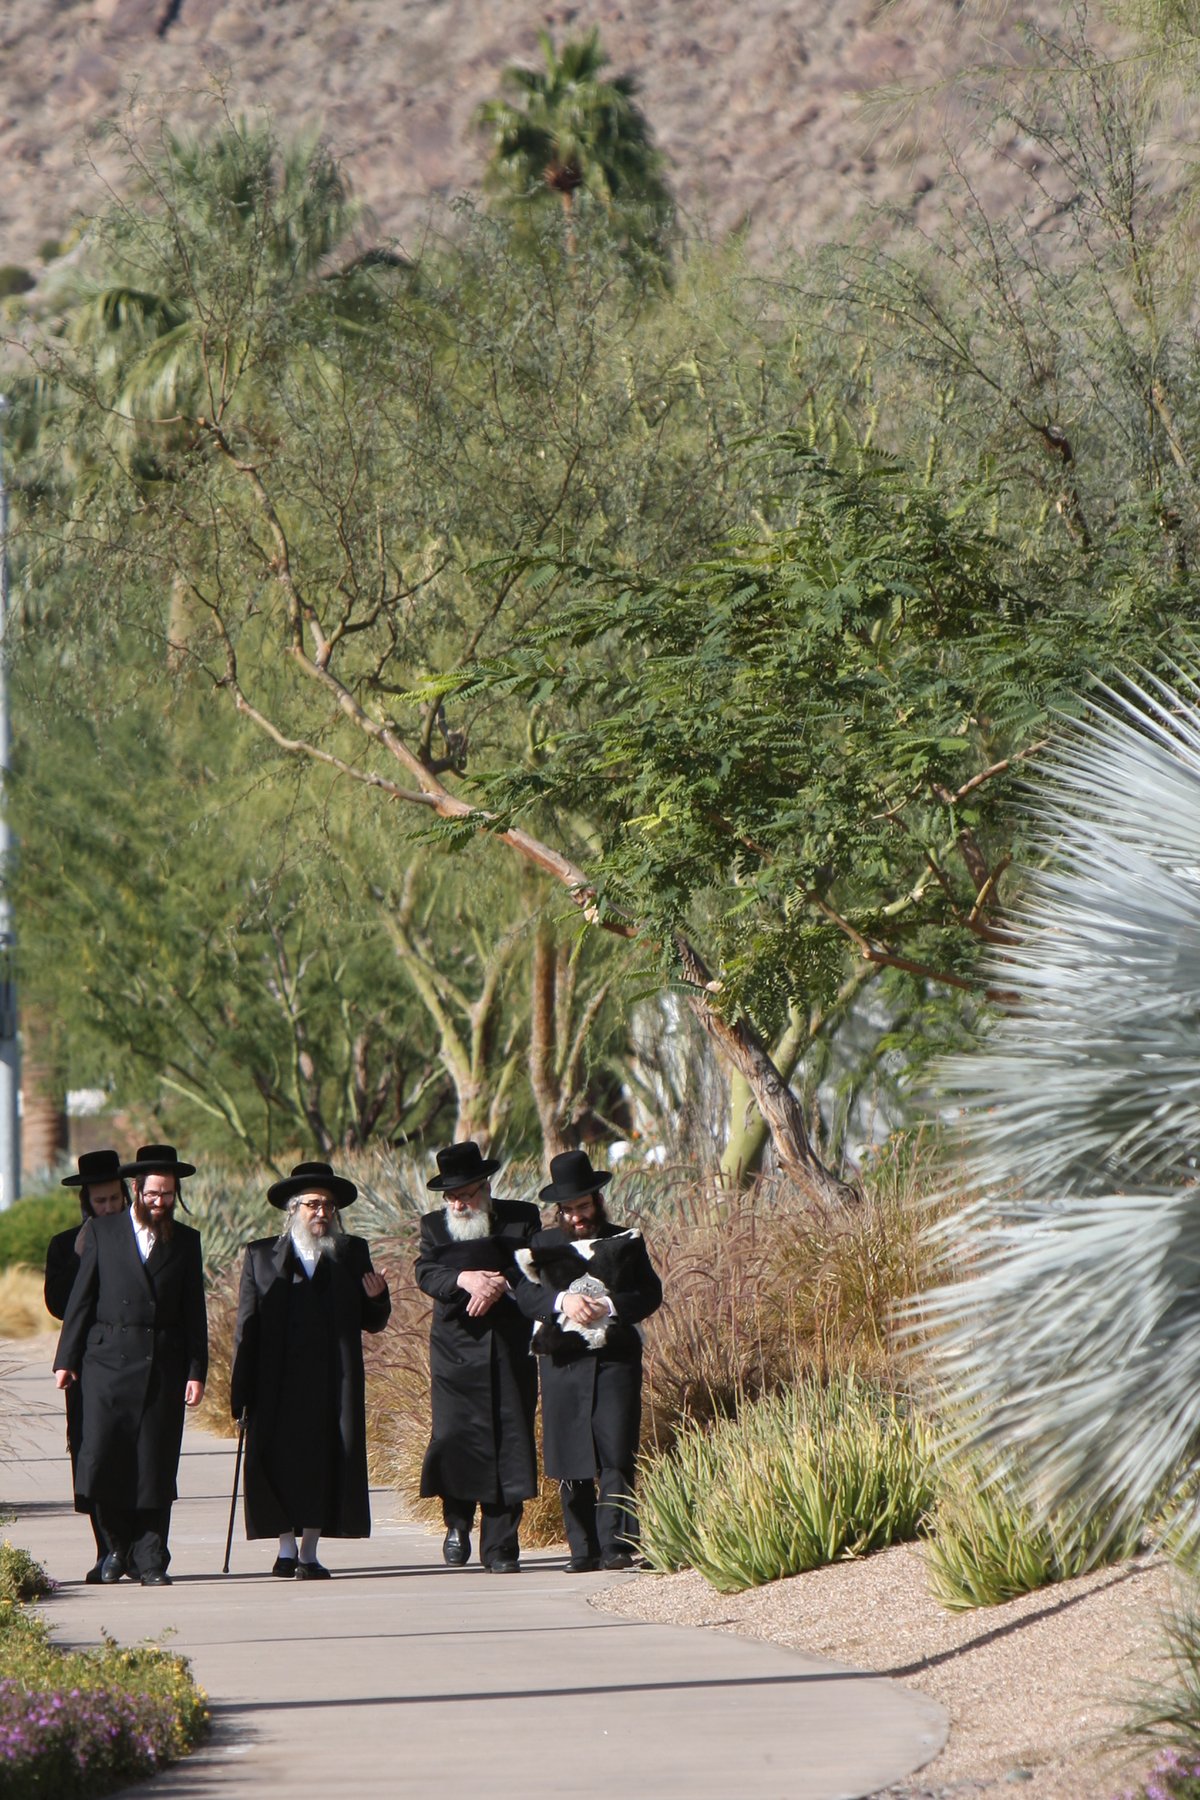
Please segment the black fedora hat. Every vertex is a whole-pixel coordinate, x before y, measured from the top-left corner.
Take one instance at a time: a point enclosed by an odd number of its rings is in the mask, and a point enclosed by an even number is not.
[[[452,1191],[458,1188],[472,1185],[495,1172],[501,1165],[499,1160],[482,1157],[478,1145],[472,1139],[435,1152],[439,1174],[427,1182],[428,1189],[438,1191]]]
[[[267,1195],[269,1203],[282,1210],[296,1194],[320,1189],[329,1193],[339,1209],[352,1203],[358,1196],[357,1186],[347,1178],[336,1175],[329,1164],[321,1161],[307,1161],[294,1166],[289,1176],[276,1182],[269,1187]]]
[[[576,1150],[559,1153],[552,1158],[550,1164],[551,1183],[539,1191],[540,1201],[561,1205],[599,1191],[612,1179],[611,1172],[594,1169],[586,1152]]]
[[[123,1173],[118,1152],[112,1148],[82,1153],[77,1160],[77,1172],[63,1179],[61,1185],[71,1187],[102,1183],[120,1179]]]
[[[174,1174],[178,1180],[196,1173],[195,1166],[180,1160],[173,1145],[152,1144],[140,1147],[134,1160],[121,1166],[118,1174],[122,1177],[140,1177],[155,1173]]]

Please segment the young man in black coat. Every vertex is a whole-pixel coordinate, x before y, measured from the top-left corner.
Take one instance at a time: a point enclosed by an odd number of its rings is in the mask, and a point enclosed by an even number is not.
[[[479,1550],[482,1567],[496,1574],[519,1571],[519,1526],[524,1501],[538,1491],[534,1429],[537,1389],[536,1366],[529,1350],[531,1326],[513,1301],[512,1285],[518,1280],[514,1252],[531,1241],[541,1222],[535,1206],[492,1198],[489,1177],[500,1166],[469,1140],[437,1152],[438,1175],[428,1182],[429,1189],[445,1194],[445,1204],[421,1219],[417,1283],[434,1301],[430,1342],[432,1436],[423,1464],[420,1494],[441,1497],[446,1530],[442,1555],[452,1567],[467,1563],[476,1505],[482,1515]]]
[[[543,1461],[546,1475],[559,1481],[564,1524],[571,1553],[567,1572],[630,1568],[637,1527],[632,1497],[641,1423],[642,1345],[637,1327],[660,1307],[663,1289],[640,1236],[607,1220],[602,1193],[612,1174],[593,1169],[586,1152],[569,1150],[551,1159],[551,1183],[540,1191],[540,1200],[557,1206],[557,1225],[533,1237],[531,1268],[542,1258],[549,1273],[555,1270],[564,1248],[575,1242],[597,1247],[580,1269],[613,1269],[607,1293],[570,1291],[543,1280],[523,1279],[516,1291],[517,1304],[530,1320],[543,1321],[550,1348],[541,1358]]]
[[[68,1301],[54,1365],[57,1385],[64,1390],[83,1380],[82,1440],[76,1466],[77,1491],[95,1506],[109,1550],[101,1570],[102,1583],[118,1582],[124,1574],[139,1575],[143,1585],[168,1585],[170,1511],[174,1500],[185,1409],[201,1403],[207,1371],[207,1328],[200,1233],[174,1219],[180,1183],[195,1167],[179,1160],[173,1145],[148,1145],[119,1174],[134,1181],[134,1199],[130,1211],[91,1220],[83,1229],[79,1272]]]
[[[53,1236],[47,1248],[44,1282],[45,1305],[52,1317],[63,1320],[79,1268],[84,1226],[89,1218],[106,1216],[123,1211],[129,1204],[128,1188],[120,1178],[120,1156],[112,1148],[83,1153],[78,1160],[76,1173],[62,1180],[63,1187],[78,1187],[83,1222]],[[95,1505],[79,1496],[76,1472],[82,1436],[82,1387],[77,1381],[65,1390],[67,1443],[70,1458],[76,1511],[86,1513],[91,1519],[96,1548],[96,1562],[84,1577],[88,1584],[100,1583],[103,1562],[109,1548],[102,1534]]]
[[[248,1539],[279,1538],[272,1575],[303,1580],[329,1578],[316,1553],[320,1536],[359,1538],[370,1535],[362,1332],[381,1332],[391,1313],[385,1271],[375,1272],[366,1240],[343,1233],[339,1212],[356,1200],[357,1188],[323,1162],[304,1162],[268,1190],[269,1202],[287,1213],[281,1234],[247,1246],[241,1280],[231,1383],[232,1417],[246,1416],[245,1522]]]

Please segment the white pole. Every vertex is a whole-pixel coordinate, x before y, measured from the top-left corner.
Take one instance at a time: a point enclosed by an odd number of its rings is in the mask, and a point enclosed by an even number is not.
[[[9,888],[15,847],[7,816],[7,795],[3,792],[9,770],[11,742],[8,691],[8,648],[6,639],[9,616],[8,564],[8,497],[5,479],[3,425],[7,401],[0,394],[0,1211],[8,1208],[20,1195],[20,1126],[19,1115],[20,1059],[18,1028],[16,973],[16,942]]]

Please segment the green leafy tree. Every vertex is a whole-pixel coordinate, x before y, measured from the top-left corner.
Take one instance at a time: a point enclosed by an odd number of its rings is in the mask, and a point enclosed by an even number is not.
[[[595,28],[584,37],[567,41],[558,52],[548,32],[538,33],[545,66],[541,69],[510,66],[501,81],[512,97],[485,101],[476,118],[492,142],[486,185],[519,209],[535,203],[558,205],[564,218],[568,254],[573,255],[590,205],[617,234],[631,260],[641,267],[665,267],[674,215],[673,204],[647,120],[636,102],[637,84],[631,75],[603,76],[609,62]]]

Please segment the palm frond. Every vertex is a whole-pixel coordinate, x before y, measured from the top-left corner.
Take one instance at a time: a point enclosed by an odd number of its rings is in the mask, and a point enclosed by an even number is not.
[[[1028,1465],[1041,1504],[1114,1507],[1114,1530],[1159,1507],[1175,1511],[1182,1540],[1200,1542],[1200,1505],[1193,1478],[1200,1447],[1200,693],[1194,674],[1181,671],[1175,690],[1156,682],[1103,696],[1050,757],[1034,801],[1047,862],[1032,882],[1018,924],[1020,940],[993,972],[1014,1003],[980,1050],[947,1066],[947,1088],[963,1110],[966,1188],[975,1196],[939,1232],[945,1283],[918,1303],[940,1379],[955,1405],[960,1435],[996,1444],[1011,1463]]]

